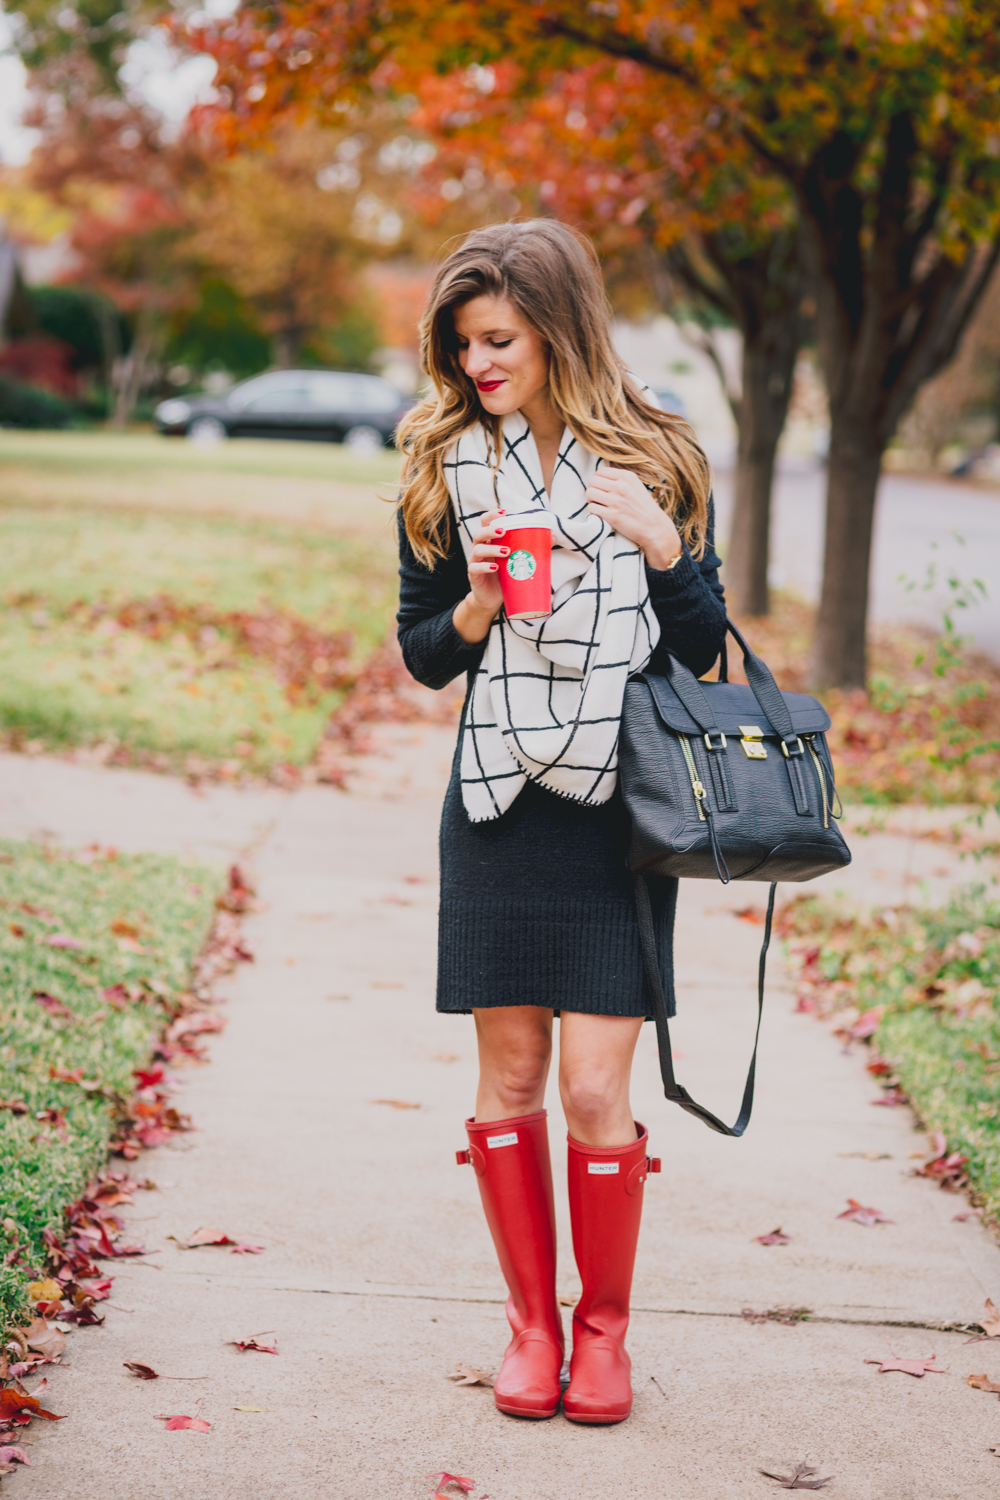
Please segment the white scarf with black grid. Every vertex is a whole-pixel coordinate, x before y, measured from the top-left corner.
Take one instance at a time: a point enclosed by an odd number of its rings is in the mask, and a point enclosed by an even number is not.
[[[650,601],[642,551],[588,511],[584,493],[600,461],[565,431],[556,461],[550,495],[546,493],[536,445],[520,412],[504,418],[500,466],[493,468],[486,430],[479,424],[462,435],[443,465],[467,559],[483,513],[502,507],[510,524],[544,517],[553,534],[552,568],[553,610],[547,619],[510,622],[502,610],[492,625],[468,706],[461,752],[461,783],[465,810],[473,823],[495,819],[508,809],[528,779],[559,795],[592,807],[610,799],[617,781],[617,749],[625,683],[630,673],[644,667],[659,637],[659,625]]]

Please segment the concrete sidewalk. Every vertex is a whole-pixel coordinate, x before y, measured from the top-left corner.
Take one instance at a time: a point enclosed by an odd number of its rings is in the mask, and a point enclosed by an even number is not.
[[[471,1172],[453,1165],[475,1092],[473,1021],[433,1013],[437,815],[452,745],[448,731],[409,727],[380,733],[381,752],[364,761],[354,792],[192,790],[165,777],[0,756],[0,834],[191,853],[222,860],[251,845],[265,911],[247,923],[256,958],[230,983],[229,1024],[207,1068],[184,1070],[180,1106],[192,1113],[198,1131],[141,1162],[160,1190],[139,1195],[129,1223],[157,1255],[119,1268],[105,1327],[72,1335],[66,1367],[50,1372],[51,1406],[71,1419],[33,1434],[32,1467],[6,1480],[20,1500],[355,1500],[419,1500],[442,1469],[474,1478],[477,1500],[727,1500],[778,1492],[758,1471],[814,1462],[844,1500],[986,1500],[1000,1479],[998,1400],[967,1387],[965,1376],[985,1370],[1000,1381],[1000,1349],[931,1328],[978,1318],[987,1295],[1000,1300],[1000,1251],[976,1220],[953,1222],[963,1202],[910,1175],[910,1155],[926,1146],[907,1111],[876,1110],[861,1053],[847,1057],[819,1023],[794,1013],[775,957],[763,1030],[755,1118],[743,1141],[723,1140],[662,1100],[652,1028],[640,1040],[633,1101],[665,1166],[647,1185],[630,1342],[637,1402],[630,1422],[610,1429],[515,1421],[496,1413],[488,1389],[454,1387],[444,1376],[458,1361],[495,1372],[507,1337],[501,1285]],[[764,887],[684,886],[677,929],[679,1074],[692,1093],[734,1117],[751,1044],[758,928],[733,916],[762,901]],[[854,840],[856,866],[828,883],[884,905],[922,888],[934,897],[975,874],[939,843],[879,831]],[[560,1291],[577,1290],[565,1208],[564,1125],[554,1091],[549,1099],[560,1217]],[[174,1242],[207,1225],[267,1246],[263,1255],[236,1257],[221,1248],[182,1252]],[[887,1355],[887,1340],[901,1356],[938,1356],[948,1374],[882,1374],[864,1361]],[[808,1305],[818,1320],[792,1327],[742,1320],[741,1309]],[[166,1432],[156,1413],[191,1412],[201,1396],[210,1433]],[[852,1196],[895,1220],[872,1229],[836,1219]],[[127,1358],[201,1381],[141,1383],[121,1368]],[[281,1354],[240,1353],[226,1342],[268,1330]],[[780,1224],[793,1242],[765,1249],[751,1241]]]

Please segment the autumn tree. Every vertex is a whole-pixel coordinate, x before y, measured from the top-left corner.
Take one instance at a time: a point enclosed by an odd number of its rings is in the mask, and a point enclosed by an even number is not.
[[[219,61],[228,110],[235,125],[303,106],[317,107],[364,84],[516,58],[522,68],[569,66],[600,56],[625,58],[696,96],[739,134],[760,165],[786,184],[797,205],[817,308],[817,334],[831,412],[824,573],[812,671],[818,685],[854,687],[865,683],[868,586],[874,511],[882,454],[920,386],[948,362],[997,261],[1000,106],[1000,2],[960,0],[934,6],[920,0],[701,0],[624,0],[582,8],[568,0],[501,0],[469,6],[464,0],[399,0],[389,9],[375,0],[297,0],[294,4],[247,6],[206,40]]]
[[[647,283],[646,304],[737,326],[742,336],[741,373],[735,387],[708,333],[698,341],[715,364],[738,428],[732,523],[726,555],[726,583],[733,607],[753,615],[767,614],[771,499],[777,447],[785,425],[802,333],[803,271],[794,203],[786,184],[760,169],[744,140],[721,119],[706,120],[701,99],[629,61],[601,61],[578,68],[526,71],[513,63],[416,78],[413,87],[420,103],[410,120],[441,147],[428,169],[442,186],[460,186],[471,172],[519,194],[518,209],[554,213],[587,230],[604,254],[612,288],[627,269],[629,293],[637,276]]]

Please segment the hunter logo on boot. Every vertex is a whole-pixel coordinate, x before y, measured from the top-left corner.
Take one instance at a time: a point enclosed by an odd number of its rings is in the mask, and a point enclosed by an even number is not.
[[[604,1163],[592,1161],[588,1163],[588,1173],[592,1175],[598,1175],[617,1174],[619,1171],[619,1162],[614,1162]]]
[[[487,1136],[487,1144],[489,1148],[496,1148],[510,1145],[518,1143],[518,1136],[516,1132],[509,1133],[495,1136]]]

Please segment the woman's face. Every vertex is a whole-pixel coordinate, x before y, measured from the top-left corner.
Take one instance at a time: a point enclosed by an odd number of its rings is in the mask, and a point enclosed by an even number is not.
[[[543,338],[507,298],[483,295],[457,307],[454,314],[454,324],[458,345],[458,361],[465,374],[475,382],[482,407],[492,415],[503,416],[527,406],[547,389],[549,376],[548,348]]]

